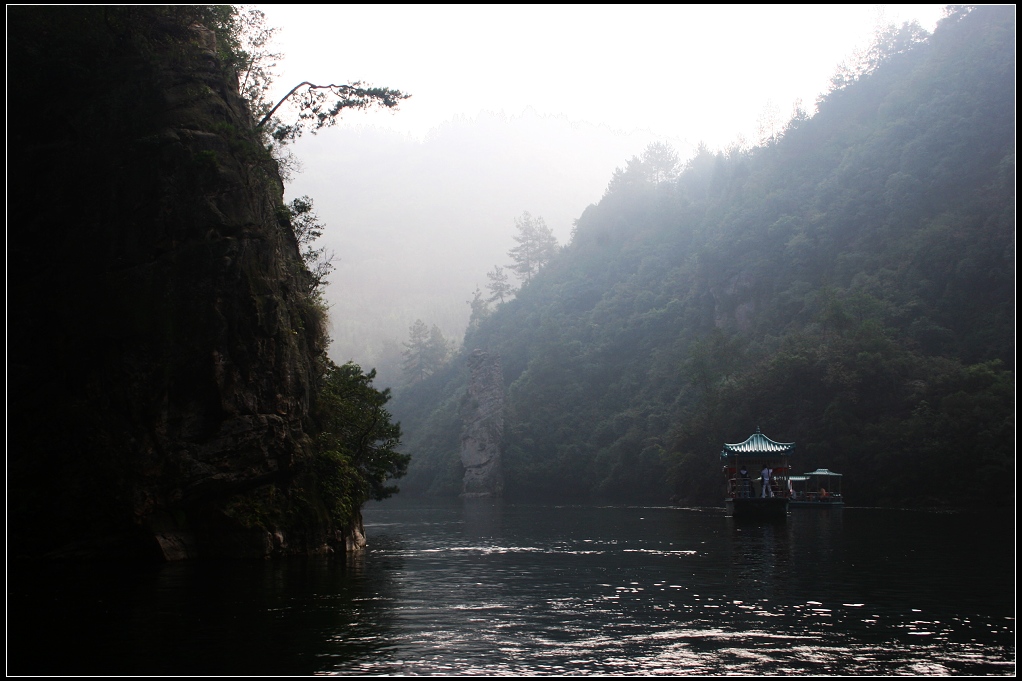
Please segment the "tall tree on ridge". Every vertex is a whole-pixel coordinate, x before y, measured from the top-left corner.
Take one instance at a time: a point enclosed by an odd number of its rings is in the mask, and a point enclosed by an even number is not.
[[[649,144],[643,152],[641,159],[644,168],[649,179],[655,186],[676,179],[679,173],[679,156],[677,151],[669,144],[662,142],[654,142]]]
[[[482,291],[477,286],[473,293],[473,300],[467,301],[471,309],[469,324],[470,328],[478,327],[479,323],[489,314],[489,309],[488,302],[483,297]]]
[[[507,252],[513,261],[513,265],[508,266],[526,283],[531,282],[531,278],[546,264],[550,261],[557,252],[558,244],[551,230],[545,223],[542,217],[533,218],[528,212],[523,212],[522,216],[514,221],[518,232],[513,239],[519,244]]]
[[[404,357],[403,372],[409,383],[416,383],[431,375],[447,363],[454,349],[451,342],[446,339],[439,327],[434,324],[430,329],[421,319],[417,319],[410,328],[409,339],[404,345],[406,350],[402,353]]]
[[[493,270],[486,274],[490,282],[487,287],[491,295],[486,302],[493,302],[498,301],[502,303],[505,301],[505,297],[509,297],[514,293],[514,289],[510,282],[508,277],[504,272],[504,268],[496,265]]]
[[[421,319],[416,319],[409,330],[409,340],[404,344],[405,350],[402,354],[404,358],[402,369],[405,377],[410,384],[423,380],[428,374],[427,367],[429,363],[429,329]]]

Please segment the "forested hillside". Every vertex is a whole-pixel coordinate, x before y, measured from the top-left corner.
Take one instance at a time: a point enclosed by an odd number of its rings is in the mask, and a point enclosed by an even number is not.
[[[909,25],[881,36],[863,64],[839,75],[814,116],[794,116],[782,134],[766,146],[715,153],[702,149],[673,180],[634,160],[612,177],[605,195],[579,218],[570,244],[520,292],[466,332],[464,353],[480,348],[500,354],[507,391],[504,443],[505,494],[513,498],[589,498],[718,504],[722,493],[718,457],[722,443],[742,441],[758,427],[775,440],[796,442],[795,469],[823,466],[845,473],[845,494],[857,504],[1013,504],[1013,497],[992,497],[1014,480],[1014,396],[1015,8],[1004,6],[952,9],[931,37]],[[459,413],[466,377],[463,359],[395,397],[394,408],[413,458],[404,493],[457,494],[460,490]]]

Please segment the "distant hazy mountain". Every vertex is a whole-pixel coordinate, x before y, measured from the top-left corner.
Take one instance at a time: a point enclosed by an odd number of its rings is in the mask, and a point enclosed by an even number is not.
[[[367,367],[380,366],[381,382],[394,377],[393,357],[416,318],[439,326],[449,338],[461,339],[469,319],[469,301],[477,285],[485,291],[487,270],[509,263],[507,252],[513,245],[514,219],[526,211],[545,220],[563,245],[569,240],[573,222],[586,206],[599,200],[614,169],[654,139],[649,133],[623,133],[529,113],[512,119],[492,114],[449,122],[421,141],[376,128],[334,128],[299,143],[294,150],[303,167],[288,190],[289,198],[309,194],[327,231],[320,243],[338,255],[329,290],[333,343],[330,354],[338,361],[353,359]],[[686,156],[692,149],[685,141],[667,140]]]

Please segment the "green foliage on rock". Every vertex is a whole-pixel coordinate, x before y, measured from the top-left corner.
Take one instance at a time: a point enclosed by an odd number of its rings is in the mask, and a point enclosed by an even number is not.
[[[398,488],[386,484],[389,479],[400,477],[406,470],[409,457],[394,451],[400,442],[401,434],[400,426],[393,422],[385,406],[390,399],[390,389],[377,390],[372,384],[375,374],[374,369],[365,374],[358,365],[351,363],[339,366],[327,361],[320,394],[313,416],[317,423],[317,447],[319,451],[341,456],[346,460],[354,473],[357,507],[369,499],[381,500],[396,492]]]

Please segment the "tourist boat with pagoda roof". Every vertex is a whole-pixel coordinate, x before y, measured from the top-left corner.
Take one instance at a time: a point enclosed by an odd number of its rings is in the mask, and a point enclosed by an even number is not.
[[[727,515],[740,519],[782,519],[786,517],[791,491],[788,479],[790,472],[789,458],[795,447],[794,443],[775,442],[758,430],[743,442],[724,445],[720,455],[726,484],[725,506]]]
[[[841,487],[842,475],[825,468],[820,468],[804,475],[793,475],[788,478],[792,494],[788,505],[792,507],[831,508],[840,508],[844,506],[844,501]]]

